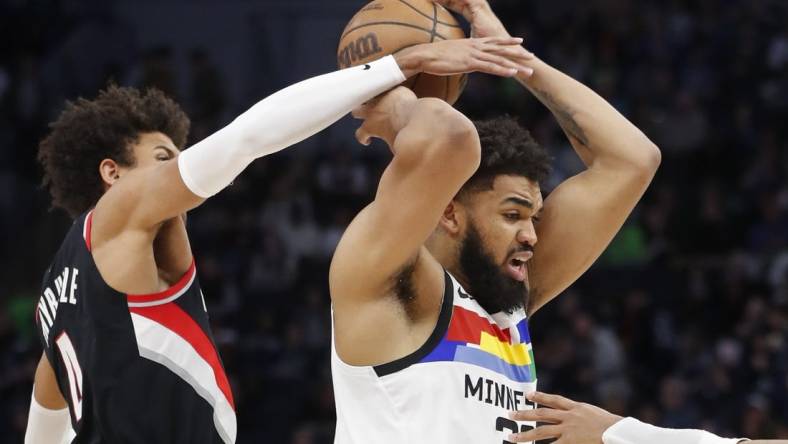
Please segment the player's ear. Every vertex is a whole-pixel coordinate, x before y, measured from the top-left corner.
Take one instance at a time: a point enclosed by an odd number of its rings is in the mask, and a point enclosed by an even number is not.
[[[120,176],[120,168],[118,164],[113,160],[109,158],[102,160],[99,166],[99,171],[102,181],[107,189],[114,184],[118,180]]]
[[[461,205],[456,200],[452,200],[447,206],[444,211],[438,224],[450,235],[453,236],[459,235],[461,231],[461,227],[465,216]]]

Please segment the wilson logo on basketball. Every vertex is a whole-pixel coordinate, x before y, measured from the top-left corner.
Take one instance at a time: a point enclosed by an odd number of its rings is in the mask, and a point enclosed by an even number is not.
[[[383,52],[383,50],[378,41],[376,33],[369,33],[351,42],[339,51],[338,56],[338,63],[341,68],[346,68],[359,61],[364,60],[375,54]]]

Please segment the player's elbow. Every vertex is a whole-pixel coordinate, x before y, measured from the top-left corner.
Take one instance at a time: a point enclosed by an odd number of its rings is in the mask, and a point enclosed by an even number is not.
[[[472,121],[446,103],[437,99],[429,102],[429,110],[434,119],[435,126],[430,135],[433,148],[429,154],[431,160],[444,167],[455,168],[461,171],[467,170],[469,177],[478,167],[481,160],[481,148],[477,131]]]
[[[481,146],[478,134],[475,127],[472,122],[468,120],[461,128],[456,128],[452,136],[451,149],[451,154],[457,164],[457,168],[463,171],[468,178],[479,168],[481,160]]]
[[[635,162],[635,166],[640,173],[650,179],[654,176],[661,163],[662,157],[660,149],[654,143],[647,139],[638,146],[638,156]]]

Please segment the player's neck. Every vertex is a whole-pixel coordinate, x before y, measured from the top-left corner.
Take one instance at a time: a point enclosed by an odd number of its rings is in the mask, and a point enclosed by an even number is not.
[[[446,270],[465,288],[469,288],[468,281],[460,266],[459,259],[459,244],[447,236],[436,234],[429,238],[425,244],[426,248],[445,270]]]

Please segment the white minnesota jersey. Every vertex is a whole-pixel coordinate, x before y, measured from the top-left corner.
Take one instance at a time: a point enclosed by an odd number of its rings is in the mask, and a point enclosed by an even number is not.
[[[506,437],[512,433],[530,430],[534,424],[508,419],[508,411],[530,409],[534,406],[524,395],[536,390],[536,374],[525,311],[521,309],[511,314],[503,313],[489,314],[446,271],[443,301],[436,328],[423,346],[410,355],[390,363],[377,366],[351,366],[341,361],[332,342],[332,368],[337,414],[335,444],[368,444],[372,443],[411,444],[439,444],[443,443],[496,444],[507,443]]]

